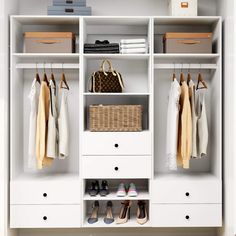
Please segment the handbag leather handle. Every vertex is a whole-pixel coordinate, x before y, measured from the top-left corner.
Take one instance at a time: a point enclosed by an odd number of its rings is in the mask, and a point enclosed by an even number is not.
[[[179,40],[178,43],[185,44],[199,44],[202,42],[198,40]]]
[[[113,73],[113,75],[115,75],[113,67],[111,62],[107,59],[103,60],[103,61],[101,65],[100,69],[106,76],[107,74],[105,70],[105,64],[106,62],[109,66],[109,71]]]

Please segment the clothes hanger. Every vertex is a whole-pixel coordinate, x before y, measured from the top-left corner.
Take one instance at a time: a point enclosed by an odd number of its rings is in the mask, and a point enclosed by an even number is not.
[[[53,82],[54,86],[56,86],[56,83],[55,78],[53,73],[52,64],[51,62],[51,78],[50,78]]]
[[[201,64],[198,65],[200,65],[199,68],[198,80],[196,90],[203,89],[207,89],[208,88],[207,85],[204,80],[201,73]],[[203,87],[199,87],[200,83],[202,86]]]
[[[190,66],[190,63],[189,66],[187,78],[187,83],[189,86],[189,84],[191,80]]]
[[[180,77],[180,84],[181,86],[184,81],[185,81],[183,71],[183,62],[182,65]]]
[[[69,87],[67,83],[64,71],[64,63],[62,63],[62,75],[60,83],[60,89],[64,88],[65,89],[69,90]],[[64,83],[65,87],[63,85]]]
[[[40,75],[39,77],[37,62],[36,65],[36,76],[35,74],[36,81],[40,84],[41,84]]]
[[[44,70],[43,81],[47,83],[48,87],[49,85],[49,83],[47,78],[45,66],[45,61],[44,63]]]
[[[175,68],[175,62],[174,64],[174,67],[173,78],[172,77],[173,81],[176,79],[176,75],[175,71],[176,73]]]

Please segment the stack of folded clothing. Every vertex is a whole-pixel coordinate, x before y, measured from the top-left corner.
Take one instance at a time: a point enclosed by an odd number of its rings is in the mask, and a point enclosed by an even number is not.
[[[91,15],[91,7],[87,7],[86,4],[86,0],[53,0],[53,4],[52,6],[48,6],[48,15]]]
[[[84,44],[84,53],[96,53],[103,54],[101,53],[108,54],[119,53],[119,44],[117,43],[111,43],[107,40],[101,41],[96,39],[95,44],[90,44],[88,43]]]
[[[132,54],[147,53],[147,46],[146,39],[122,39],[120,43],[121,53],[124,54]]]

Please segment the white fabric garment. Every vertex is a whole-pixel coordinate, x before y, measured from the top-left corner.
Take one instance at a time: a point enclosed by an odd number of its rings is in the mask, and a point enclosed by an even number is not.
[[[69,155],[69,119],[68,108],[67,95],[68,91],[64,89],[61,89],[61,99],[60,114],[58,119],[59,131],[59,159],[64,159],[68,157]]]
[[[167,115],[167,136],[166,143],[167,163],[167,167],[171,170],[177,170],[177,153],[178,133],[179,113],[179,100],[181,92],[181,89],[177,79],[173,79],[175,80],[172,82],[169,94],[168,106]]]
[[[144,43],[145,44],[146,43],[146,39],[121,39],[120,43],[123,44],[137,44]]]
[[[58,116],[57,107],[57,100],[56,87],[51,79],[49,84],[50,94],[50,100],[49,117],[48,124],[47,143],[47,156],[51,158],[57,158],[58,154],[58,127],[57,120]]]
[[[195,85],[193,81],[192,80],[189,82],[190,96],[191,111],[192,117],[192,154],[192,158],[196,158],[198,157],[197,140],[197,127],[198,117],[196,113],[196,109],[195,92]]]
[[[125,49],[140,48],[146,48],[146,44],[144,43],[140,44],[122,44],[120,45],[121,49]]]
[[[29,134],[28,153],[28,168],[32,169],[36,169],[36,134],[38,106],[39,99],[40,85],[35,78],[32,83],[31,89],[28,97],[30,101],[30,110],[29,129]]]
[[[129,49],[121,49],[121,53],[124,54],[134,54],[137,53],[135,54],[140,53],[147,53],[147,49],[145,48],[131,48]]]
[[[207,155],[208,137],[208,126],[206,109],[205,100],[205,94],[207,90],[206,89],[202,89],[197,92],[198,97],[197,106],[197,112],[198,116],[197,127],[198,135],[197,133],[198,141],[198,158],[201,158]]]

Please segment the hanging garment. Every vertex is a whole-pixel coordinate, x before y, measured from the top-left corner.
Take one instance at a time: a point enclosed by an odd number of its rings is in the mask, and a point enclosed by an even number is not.
[[[177,161],[178,165],[183,167],[185,169],[189,169],[189,161],[191,156],[192,148],[192,125],[191,108],[189,98],[189,89],[187,84],[184,80],[181,85],[180,106],[179,126],[178,139],[178,156]]]
[[[195,85],[193,81],[191,79],[189,83],[190,102],[191,107],[192,123],[192,155],[191,153],[192,158],[196,158],[198,157],[197,140],[197,127],[198,117],[196,113],[196,109],[195,92]]]
[[[180,86],[177,80],[178,79],[174,79],[171,85],[170,91],[169,94],[168,106],[167,115],[167,138],[166,142],[167,162],[167,167],[171,170],[177,170],[177,154],[178,134],[179,113],[179,101],[181,90]]]
[[[59,131],[59,157],[60,159],[64,159],[68,157],[69,155],[69,122],[68,107],[67,96],[68,90],[62,89],[61,90],[61,99],[60,114],[58,119]]]
[[[198,152],[198,158],[202,158],[203,157],[207,154],[208,138],[208,126],[206,108],[205,101],[205,97],[206,89],[202,89],[204,90],[199,90],[197,93],[198,97],[197,106],[198,119],[197,123],[197,127],[198,133],[197,132]]]
[[[38,105],[39,97],[40,85],[35,78],[32,83],[31,89],[28,97],[30,101],[30,110],[29,129],[29,135],[28,158],[28,168],[35,169],[36,169],[36,137],[37,121]]]
[[[46,82],[42,80],[39,98],[38,113],[37,120],[37,124],[36,145],[36,149],[37,165],[38,169],[42,169],[44,167],[52,165],[53,159],[46,156],[47,140],[48,120],[49,114],[50,96],[50,92]]]
[[[58,155],[58,127],[57,120],[58,116],[57,107],[57,101],[56,86],[52,80],[51,79],[49,84],[50,94],[50,100],[49,117],[48,124],[47,143],[47,156],[55,159]]]

